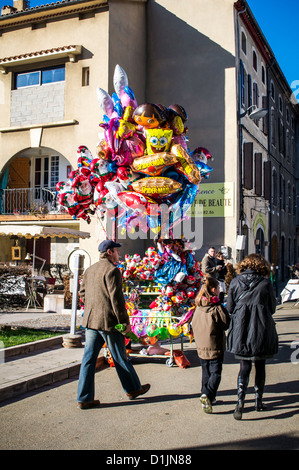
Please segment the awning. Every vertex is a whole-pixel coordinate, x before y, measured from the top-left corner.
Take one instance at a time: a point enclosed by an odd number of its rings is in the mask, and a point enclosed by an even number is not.
[[[0,58],[0,69],[3,73],[7,73],[8,69],[17,65],[31,64],[38,63],[38,64],[42,61],[56,60],[60,58],[68,57],[71,62],[75,62],[75,56],[81,54],[82,45],[70,45],[38,51],[26,53],[16,56]]]
[[[90,233],[68,228],[60,227],[55,227],[32,225],[0,225],[0,236],[15,236],[29,238],[45,238],[49,237],[53,238],[56,237],[63,238],[61,237],[72,238],[90,238]]]

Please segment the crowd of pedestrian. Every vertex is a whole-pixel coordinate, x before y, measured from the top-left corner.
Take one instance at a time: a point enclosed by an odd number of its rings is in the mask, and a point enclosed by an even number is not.
[[[241,419],[250,375],[253,363],[255,367],[254,387],[255,393],[255,410],[262,411],[266,408],[262,401],[266,377],[266,360],[276,354],[278,349],[278,338],[273,317],[276,306],[276,300],[271,280],[271,267],[264,257],[258,254],[249,254],[235,267],[226,261],[221,251],[217,252],[214,247],[210,247],[202,260],[201,267],[203,276],[201,288],[195,299],[195,308],[192,319],[192,329],[199,358],[201,362],[202,378],[200,401],[204,412],[211,414],[221,380],[225,350],[231,353],[241,362],[237,380],[237,399],[233,416],[237,420]],[[77,400],[79,408],[86,409],[100,406],[100,401],[94,398],[94,382],[96,362],[100,350],[105,343],[109,350],[122,386],[129,399],[134,399],[150,390],[150,384],[141,385],[137,374],[127,355],[124,336],[115,328],[117,324],[125,324],[125,332],[129,333],[131,329],[122,287],[122,276],[116,265],[119,259],[119,244],[106,239],[99,247],[100,260],[85,271],[80,291],[81,298],[85,306],[82,326],[86,328],[86,341],[79,378]]]

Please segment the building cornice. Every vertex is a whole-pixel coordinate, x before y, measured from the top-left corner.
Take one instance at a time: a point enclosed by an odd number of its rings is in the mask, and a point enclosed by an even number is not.
[[[108,0],[66,0],[61,2],[53,3],[37,7],[24,10],[10,14],[0,16],[0,30],[10,29],[16,27],[37,22],[44,21],[78,13],[91,11],[98,8],[108,7]]]
[[[73,119],[72,120],[56,121],[51,122],[47,123],[34,124],[21,126],[15,126],[3,128],[0,128],[0,133],[8,133],[24,131],[34,129],[44,128],[59,127],[75,125],[79,124],[78,120]]]

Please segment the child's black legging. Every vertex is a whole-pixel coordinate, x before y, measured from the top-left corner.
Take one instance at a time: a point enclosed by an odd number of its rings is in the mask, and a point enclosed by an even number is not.
[[[265,382],[265,375],[266,377],[265,369],[265,365],[266,361],[264,360],[256,360],[255,362],[254,360],[255,366],[255,385],[258,389],[263,390]],[[248,383],[248,381],[252,367],[252,362],[254,361],[248,360],[243,360],[243,358],[240,362],[240,368],[239,375],[241,379],[246,380],[246,378]]]

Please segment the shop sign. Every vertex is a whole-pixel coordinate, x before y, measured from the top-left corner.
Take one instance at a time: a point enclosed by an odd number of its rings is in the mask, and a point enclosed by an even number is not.
[[[224,182],[222,183],[199,183],[199,192],[196,197],[192,207],[191,215],[194,217],[234,217],[234,182]]]

